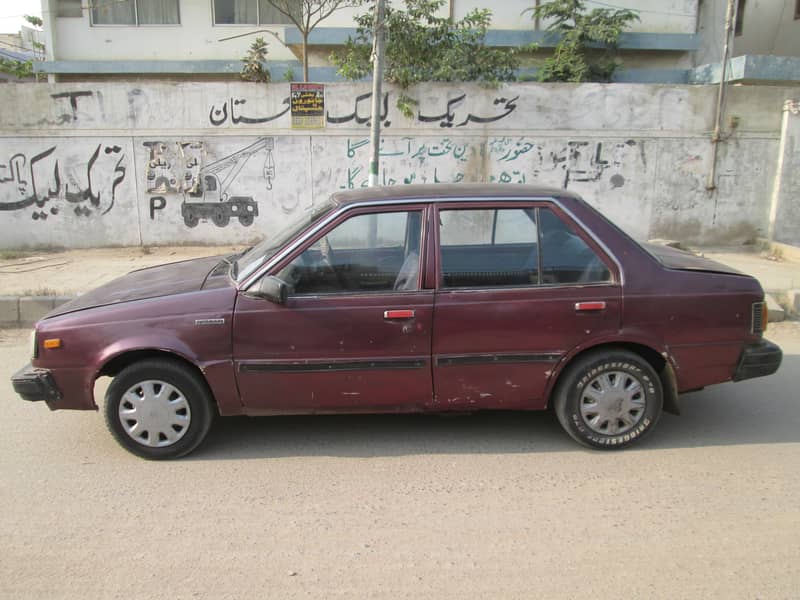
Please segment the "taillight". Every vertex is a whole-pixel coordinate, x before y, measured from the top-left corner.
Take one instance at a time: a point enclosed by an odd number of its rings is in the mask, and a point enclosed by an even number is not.
[[[768,320],[768,310],[766,302],[758,302],[752,304],[751,332],[755,335],[762,335],[766,329]]]

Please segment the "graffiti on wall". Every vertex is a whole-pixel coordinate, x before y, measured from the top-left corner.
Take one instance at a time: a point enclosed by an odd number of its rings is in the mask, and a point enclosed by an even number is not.
[[[149,156],[145,172],[145,184],[147,193],[175,193],[191,189],[197,185],[200,168],[202,163],[204,146],[202,142],[177,142],[170,144],[160,141],[145,141],[142,145],[148,148]]]
[[[114,208],[118,186],[125,180],[127,170],[124,151],[119,145],[101,143],[94,146],[88,156],[82,157],[69,152],[69,148],[62,150],[57,144],[36,153],[16,152],[0,165],[0,211],[31,211],[31,220],[44,222],[67,211],[77,217],[87,217],[106,214]]]
[[[519,95],[509,98],[501,96],[493,99],[491,104],[498,109],[496,113],[484,115],[477,115],[465,108],[469,96],[465,93],[446,101],[440,108],[428,108],[425,113],[420,107],[414,118],[418,123],[438,123],[441,128],[463,127],[471,123],[486,125],[503,119],[516,110]],[[254,114],[259,111],[250,112],[246,110],[247,98],[231,98],[219,105],[214,104],[210,107],[208,115],[210,125],[217,127],[229,122],[234,125],[245,124],[264,124],[286,115],[291,110],[291,99],[287,96],[280,104],[285,107],[272,114]],[[333,115],[329,109],[325,114],[325,123],[331,125],[348,125],[371,126],[371,104],[372,92],[356,95],[353,100],[352,111]],[[382,127],[387,128],[391,126],[389,114],[391,92],[384,92],[379,117]]]
[[[281,103],[287,107],[274,114],[263,116],[247,116],[242,114],[242,108],[248,101],[243,98],[231,98],[220,106],[222,107],[217,109],[216,105],[212,105],[209,112],[209,121],[213,126],[217,127],[226,123],[230,117],[231,124],[237,125],[241,123],[248,124],[263,124],[277,119],[286,114],[290,111],[291,107],[290,97],[286,97]]]
[[[606,183],[612,189],[623,187],[626,182],[625,172],[634,160],[641,160],[643,168],[647,167],[644,142],[632,140],[617,142],[574,140],[558,143],[525,137],[493,137],[485,142],[471,138],[382,138],[380,148],[382,185],[420,183],[456,183],[464,181],[481,181],[505,183],[536,183],[559,186],[566,189],[577,183]],[[350,189],[369,186],[365,165],[369,144],[369,138],[346,138],[344,150],[348,163],[339,176],[338,189]],[[632,151],[637,145],[639,149],[638,155]]]
[[[611,143],[600,141],[570,140],[563,144],[544,143],[525,137],[495,137],[487,141],[489,163],[500,168],[489,176],[489,182],[514,183],[534,183],[541,182],[558,185],[566,190],[574,183],[596,183],[607,178],[611,189],[623,187],[626,182],[623,172],[625,164],[638,157],[632,155],[632,147],[639,146],[638,158],[646,169],[645,143],[629,139],[623,142]]]
[[[264,160],[260,175],[264,178],[265,191],[271,191],[276,174],[274,155],[274,139],[270,137],[261,137],[254,142],[208,164],[203,164],[206,150],[204,142],[176,142],[172,144],[161,141],[147,141],[142,143],[150,152],[145,176],[147,191],[152,194],[181,194],[181,216],[185,225],[191,228],[195,227],[201,222],[210,222],[219,227],[226,227],[234,219],[246,227],[252,225],[259,212],[257,201],[237,188],[237,178],[251,159],[262,154]],[[167,209],[169,203],[164,195],[150,196],[149,205],[150,220],[155,220],[158,212]]]

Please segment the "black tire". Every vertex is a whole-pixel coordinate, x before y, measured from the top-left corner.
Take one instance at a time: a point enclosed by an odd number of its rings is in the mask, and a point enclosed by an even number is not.
[[[241,225],[247,227],[252,225],[254,221],[254,216],[251,214],[242,214],[237,217]]]
[[[602,449],[617,449],[626,447],[640,439],[654,428],[662,412],[663,394],[660,378],[650,364],[638,355],[622,349],[610,349],[590,353],[570,365],[559,379],[553,397],[553,407],[560,424],[571,437],[585,446]]]
[[[199,222],[199,218],[195,213],[191,212],[191,213],[188,212],[184,214],[184,222],[187,227],[192,228],[196,227]]]
[[[230,215],[221,206],[217,206],[214,210],[212,216],[212,220],[215,225],[219,227],[224,227],[228,225],[230,221]]]
[[[113,380],[106,393],[104,411],[106,424],[114,438],[127,450],[146,459],[169,459],[181,457],[193,451],[206,437],[216,413],[211,393],[205,381],[190,368],[176,361],[167,359],[148,359],[133,364],[120,372]],[[164,410],[163,417],[173,419],[182,417],[188,421],[187,425],[180,424],[170,425],[174,431],[166,431],[169,435],[178,438],[173,441],[167,439],[159,423],[151,428],[138,426],[148,418],[153,418],[155,413]],[[149,388],[157,393],[170,392],[170,396],[148,413],[140,412],[143,420],[137,420],[136,411],[152,408],[154,404],[133,406],[130,399],[141,393],[142,403],[148,401],[144,391]],[[123,413],[129,409],[129,418],[124,418]],[[177,407],[173,410],[165,404]],[[133,396],[125,397],[130,392]]]

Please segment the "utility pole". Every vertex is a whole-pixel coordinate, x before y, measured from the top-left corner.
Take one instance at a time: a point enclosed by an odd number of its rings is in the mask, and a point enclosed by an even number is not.
[[[731,36],[734,25],[736,14],[735,0],[728,0],[727,5],[725,24],[724,42],[721,66],[721,71],[715,115],[715,127],[711,138],[712,148],[711,164],[706,187],[706,191],[713,192],[716,188],[716,178],[718,149],[721,139],[721,125],[723,116],[724,100],[727,72],[727,66],[730,49],[730,44]]]
[[[371,138],[369,172],[369,186],[378,186],[380,137],[380,114],[382,95],[382,86],[384,59],[384,0],[377,0],[375,10],[373,26],[373,77],[371,123]]]

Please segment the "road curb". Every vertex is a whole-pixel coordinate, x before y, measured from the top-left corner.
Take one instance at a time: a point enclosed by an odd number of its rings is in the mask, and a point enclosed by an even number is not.
[[[29,327],[33,325],[44,316],[55,308],[73,299],[76,296],[0,296],[0,327]]]

